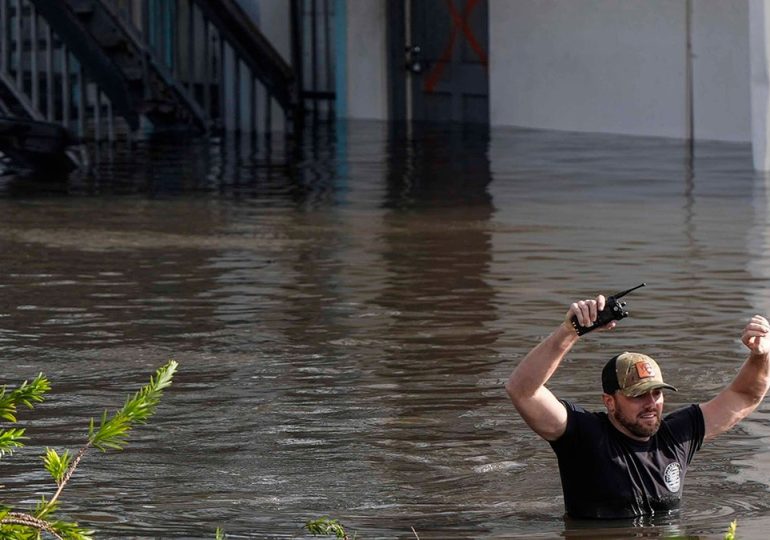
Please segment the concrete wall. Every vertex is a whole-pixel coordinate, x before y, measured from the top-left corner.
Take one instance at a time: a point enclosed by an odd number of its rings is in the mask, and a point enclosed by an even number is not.
[[[343,99],[338,101],[338,105],[342,105],[348,118],[384,120],[388,118],[388,107],[386,31],[386,0],[342,0],[335,2],[335,9],[345,20],[340,24],[335,24],[334,32],[341,28],[345,36],[333,35],[334,46],[342,46],[346,48],[344,55],[336,55],[337,58],[347,58],[346,72],[336,80],[346,86],[334,89]],[[287,62],[291,61],[289,13],[289,3],[285,0],[237,0],[258,25],[261,30]]]
[[[693,46],[695,58],[693,62],[695,134],[697,138],[739,141],[749,141],[751,137],[751,121],[750,94],[751,90],[749,20],[749,0],[695,0],[693,8]]]
[[[490,107],[493,124],[555,129],[680,137],[686,137],[688,112],[686,66],[686,0],[647,0],[641,3],[622,0],[490,0]],[[750,139],[749,94],[748,1],[692,0],[692,16],[694,125],[697,138],[745,141]]]
[[[686,137],[688,128],[686,0],[488,0],[490,37],[490,108],[492,125],[677,137]],[[691,22],[694,130],[697,138],[748,142],[751,136],[750,115],[749,30],[748,0],[692,0]],[[388,119],[385,0],[347,0],[347,66],[348,118]]]
[[[346,0],[347,20],[347,114],[348,118],[384,120],[388,118],[388,86],[386,35],[386,0]]]
[[[490,4],[490,112],[495,124],[566,130],[645,134],[683,137],[686,133],[685,96],[684,3],[667,0],[648,0],[644,2],[629,2],[625,0],[521,0],[514,2],[497,1]]]
[[[243,9],[252,16],[263,34],[269,39],[273,46],[281,55],[287,63],[291,63],[289,2],[285,0],[237,0]]]

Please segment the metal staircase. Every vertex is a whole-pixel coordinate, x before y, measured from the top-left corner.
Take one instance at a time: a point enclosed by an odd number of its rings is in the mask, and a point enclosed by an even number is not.
[[[39,14],[43,17],[113,104],[114,111],[124,117],[133,130],[139,128],[139,116],[144,115],[156,129],[182,125],[203,130],[206,126],[203,113],[192,98],[170,74],[164,65],[154,59],[127,20],[119,16],[111,3],[95,0],[62,0],[55,2],[48,0],[30,0]]]
[[[0,117],[60,125],[72,140],[84,142],[127,140],[149,133],[177,130],[200,133],[229,131],[254,135],[269,133],[277,128],[290,133],[301,116],[299,92],[291,66],[286,63],[234,0],[0,0]]]

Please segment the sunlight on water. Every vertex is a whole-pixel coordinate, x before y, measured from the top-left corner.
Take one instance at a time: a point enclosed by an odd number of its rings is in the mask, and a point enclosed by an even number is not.
[[[618,350],[640,349],[656,357],[681,392],[669,398],[669,407],[706,400],[731,379],[744,357],[738,334],[751,313],[770,313],[768,183],[752,171],[748,145],[702,143],[691,161],[682,141],[509,129],[480,132],[417,130],[412,139],[384,124],[360,122],[315,135],[298,147],[237,149],[226,142],[146,143],[103,163],[93,177],[74,177],[66,185],[13,176],[0,180],[0,347],[9,384],[43,371],[55,384],[48,403],[29,416],[30,447],[4,461],[7,504],[30,503],[50,488],[38,460],[45,447],[78,449],[91,416],[119,407],[156,367],[173,357],[181,369],[150,425],[137,429],[125,453],[87,456],[61,510],[98,529],[101,538],[211,538],[219,526],[233,537],[301,538],[306,520],[334,515],[361,539],[412,537],[411,526],[424,538],[511,538],[671,536],[718,537],[735,518],[746,535],[765,530],[770,516],[770,436],[766,404],[736,430],[705,446],[688,471],[682,514],[641,524],[565,524],[556,461],[548,446],[531,434],[507,401],[502,385],[517,361],[558,323],[571,300],[648,283],[626,299],[632,315],[612,334],[588,337],[576,347],[550,384],[555,393],[599,409],[599,367]]]

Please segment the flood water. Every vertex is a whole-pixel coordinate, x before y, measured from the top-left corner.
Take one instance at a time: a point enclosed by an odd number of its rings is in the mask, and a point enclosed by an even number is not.
[[[667,409],[707,400],[732,379],[746,355],[739,334],[752,313],[770,314],[770,183],[752,170],[749,145],[699,142],[693,155],[677,140],[508,129],[488,132],[425,130],[404,133],[378,122],[355,122],[310,134],[297,146],[274,140],[270,148],[229,141],[148,142],[105,152],[94,176],[73,175],[67,182],[7,176],[0,179],[0,350],[4,382],[12,386],[43,371],[54,384],[45,404],[19,414],[29,445],[2,460],[2,503],[24,510],[55,491],[39,459],[47,447],[75,452],[84,443],[90,417],[114,410],[170,357],[179,361],[179,372],[149,424],[135,428],[124,452],[88,453],[62,496],[61,514],[97,530],[98,538],[213,538],[218,526],[232,538],[306,538],[305,521],[330,515],[360,540],[395,538],[606,538],[661,537],[720,538],[734,519],[741,538],[764,538],[770,524],[770,408],[766,402],[740,426],[702,448],[688,471],[680,515],[646,522],[565,523],[556,460],[548,445],[528,430],[507,399],[502,385],[517,362],[560,322],[570,301],[648,283],[627,298],[630,314],[614,332],[585,336],[548,385],[557,395],[600,410],[600,370],[607,358],[624,350],[639,350],[656,357],[678,393],[667,395]]]

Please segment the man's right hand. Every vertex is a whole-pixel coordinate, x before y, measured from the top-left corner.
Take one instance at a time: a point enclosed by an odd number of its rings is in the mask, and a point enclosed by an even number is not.
[[[571,304],[565,316],[564,324],[569,330],[574,332],[575,330],[572,324],[572,316],[576,317],[578,324],[584,327],[589,327],[596,321],[598,312],[604,309],[606,300],[604,296],[600,294],[594,299],[587,299],[578,301]],[[617,322],[613,320],[597,330],[611,330],[616,326]]]

